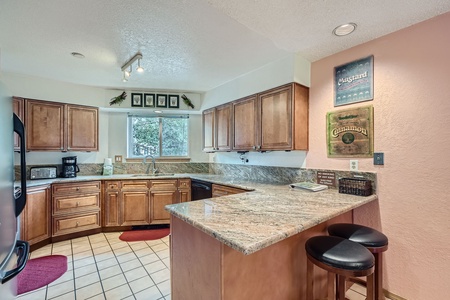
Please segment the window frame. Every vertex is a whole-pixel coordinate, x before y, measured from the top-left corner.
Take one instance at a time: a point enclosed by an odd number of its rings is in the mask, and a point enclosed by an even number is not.
[[[131,159],[140,159],[145,157],[147,155],[133,155],[133,148],[134,144],[132,140],[133,138],[133,131],[132,118],[154,118],[159,120],[159,137],[158,135],[159,143],[159,155],[154,157],[160,159],[189,159],[190,149],[190,145],[189,130],[190,128],[189,115],[141,115],[129,114],[127,117],[127,157]],[[163,119],[172,119],[174,118],[187,119],[187,128],[186,132],[187,146],[187,152],[185,156],[162,156],[163,140]]]

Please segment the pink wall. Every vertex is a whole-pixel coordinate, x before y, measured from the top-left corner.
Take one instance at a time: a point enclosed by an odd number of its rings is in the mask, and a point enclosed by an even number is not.
[[[378,202],[359,209],[355,212],[355,222],[370,225],[382,230],[389,238],[389,248],[385,255],[385,288],[391,292],[407,299],[450,299],[450,194],[450,80],[450,12],[440,16],[320,60],[311,65],[310,112],[310,146],[306,160],[307,168],[349,170],[349,159],[327,158],[325,116],[329,111],[366,105],[374,105],[374,151],[385,153],[385,166],[374,166],[371,159],[359,158],[359,171],[378,172]],[[335,108],[333,104],[333,67],[374,54],[374,100]]]

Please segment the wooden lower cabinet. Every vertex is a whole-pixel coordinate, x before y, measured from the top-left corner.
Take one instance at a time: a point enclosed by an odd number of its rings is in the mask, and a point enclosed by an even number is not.
[[[27,189],[27,196],[26,194],[27,203],[21,215],[21,239],[28,242],[31,245],[50,238],[51,236],[51,210],[50,187],[49,185],[31,187]]]
[[[121,226],[138,225],[146,225],[150,224],[149,207],[149,191],[123,191],[122,194],[121,208],[122,214],[122,219]]]
[[[151,213],[151,224],[166,224],[170,223],[170,213],[166,211],[164,207],[167,205],[172,204],[177,202],[178,190],[173,190],[171,191],[150,191]]]
[[[52,210],[52,236],[57,236],[79,232],[87,230],[101,228],[101,215],[100,211],[101,201],[101,181],[87,181],[85,182],[63,183],[57,183],[52,185],[52,197],[53,201]]]
[[[151,224],[170,224],[170,214],[163,208],[167,205],[179,202],[178,201],[178,179],[165,179],[163,180],[152,180],[150,187],[150,202]]]
[[[120,209],[120,191],[105,191],[104,195],[104,199],[102,208],[103,218],[103,227],[116,226],[120,226],[121,222],[119,218],[121,216]]]
[[[82,214],[76,214],[57,216],[53,216],[53,236],[57,236],[67,234],[93,229],[100,228],[100,211],[95,211],[97,212],[93,212]]]
[[[235,194],[240,193],[247,192],[247,191],[243,189],[226,186],[216,184],[212,184],[212,197],[218,197]]]
[[[178,186],[179,195],[178,200],[176,203],[185,202],[191,201],[191,179],[179,179]]]
[[[133,180],[111,181],[104,181],[104,187],[102,211],[103,220],[102,227],[130,226],[156,224],[170,224],[170,214],[165,210],[165,206],[170,204],[189,201],[191,197],[190,179],[159,179],[155,180]]]

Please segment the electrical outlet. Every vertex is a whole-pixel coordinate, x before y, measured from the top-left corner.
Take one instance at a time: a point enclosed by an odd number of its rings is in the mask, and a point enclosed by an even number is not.
[[[376,153],[374,153],[374,160],[373,164],[376,165],[384,165],[384,153],[380,152]]]
[[[350,160],[350,171],[358,171],[358,160]]]

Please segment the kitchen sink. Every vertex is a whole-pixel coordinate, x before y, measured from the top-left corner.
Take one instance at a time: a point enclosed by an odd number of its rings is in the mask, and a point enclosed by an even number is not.
[[[135,174],[130,176],[133,177],[157,177],[168,176],[172,176],[175,174],[173,173],[157,173],[155,174]]]

